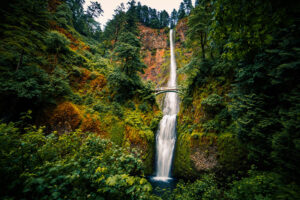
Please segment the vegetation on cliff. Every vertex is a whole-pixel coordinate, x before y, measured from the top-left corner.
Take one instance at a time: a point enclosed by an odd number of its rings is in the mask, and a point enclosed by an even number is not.
[[[101,15],[103,11],[99,3],[93,1],[87,9],[83,8],[84,0],[13,0],[2,3],[0,31],[0,171],[0,199],[199,199],[226,199],[230,200],[275,199],[299,199],[300,128],[299,41],[298,11],[299,3],[284,1],[197,0],[194,7],[191,0],[183,0],[178,10],[174,9],[170,15],[165,11],[159,11],[131,0],[126,7],[122,4],[116,9],[113,19],[108,22],[103,32],[95,18]],[[162,86],[168,81],[169,49],[169,27],[175,28],[176,56],[179,86],[181,90],[181,106],[177,121],[177,139],[174,161],[173,173],[179,180],[174,190],[165,193],[160,197],[155,196],[146,176],[153,174],[155,151],[155,133],[162,115],[157,103],[163,99],[154,97],[153,90],[156,85]]]
[[[152,85],[143,81],[139,75],[145,67],[140,54],[141,45],[138,36],[138,28],[134,14],[135,5],[129,5],[129,11],[118,10],[116,14],[123,15],[123,24],[114,24],[120,28],[115,41],[102,38],[109,30],[102,32],[98,23],[93,19],[102,13],[101,4],[94,2],[84,11],[83,6],[84,1],[42,1],[11,1],[0,7],[2,12],[0,50],[1,54],[0,93],[1,126],[0,130],[1,152],[0,158],[1,188],[1,199],[86,199],[119,199],[123,198],[140,199],[150,199],[152,188],[144,176],[152,173],[154,158],[154,135],[161,115],[152,92]]]
[[[201,179],[191,184],[179,186],[176,198],[191,199],[299,199],[299,181],[295,175],[299,173],[299,150],[298,146],[299,134],[299,118],[296,113],[299,113],[299,84],[296,79],[299,72],[299,39],[296,35],[300,33],[296,23],[296,11],[300,4],[278,1],[272,2],[258,1],[254,3],[228,0],[206,1],[200,1],[187,18],[186,49],[192,49],[193,54],[189,63],[178,71],[186,74],[186,79],[180,80],[185,92],[182,96],[181,110],[178,117],[178,136],[174,167],[174,172],[177,176],[194,178],[198,176]],[[214,182],[205,187],[207,177],[202,174],[214,173],[216,178],[209,178],[209,181],[216,181],[213,195],[208,193]],[[198,193],[197,198],[193,193]]]

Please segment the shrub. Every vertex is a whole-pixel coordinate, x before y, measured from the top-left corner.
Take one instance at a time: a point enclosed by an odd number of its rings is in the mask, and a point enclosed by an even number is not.
[[[212,94],[210,95],[206,98],[202,100],[201,104],[204,108],[206,112],[210,113],[214,113],[218,112],[223,102],[223,98],[220,96],[216,94]]]
[[[260,172],[250,171],[250,177],[244,178],[238,181],[234,181],[230,190],[226,193],[226,197],[231,200],[241,200],[239,199],[247,200],[251,200],[255,199],[260,200],[277,199],[288,200],[299,199],[300,195],[300,187],[292,184],[286,185],[282,182],[280,175],[270,172]]]
[[[73,93],[67,98],[67,99],[74,103],[79,105],[83,104],[83,99],[82,98],[79,94]]]
[[[95,104],[97,105],[94,105],[93,109],[98,112],[101,113],[105,113],[109,111],[109,106],[107,106],[103,103],[99,101],[99,102]]]
[[[104,140],[94,134],[85,134],[79,130],[61,135],[54,132],[46,136],[42,129],[33,127],[24,129],[25,133],[22,135],[20,130],[16,128],[14,124],[0,124],[0,143],[1,147],[0,156],[0,173],[1,177],[0,182],[2,186],[0,192],[1,196],[5,199],[89,199],[150,199],[152,187],[144,177],[142,163],[134,154],[129,153],[128,149],[123,149],[116,146],[108,140]]]
[[[172,192],[171,196],[172,197],[168,199],[185,200],[214,200],[221,199],[221,191],[218,187],[213,175],[204,175],[202,178],[197,180],[193,183],[188,183],[180,182],[177,184],[177,188]]]
[[[100,121],[97,119],[95,119],[95,117],[90,115],[89,113],[82,121],[80,128],[83,132],[91,132],[99,134],[101,133],[100,125]]]
[[[147,103],[145,102],[141,104],[137,107],[144,113],[149,111],[149,107]]]
[[[107,84],[106,78],[102,75],[101,74],[99,75],[94,79],[92,80],[94,81],[91,81],[90,85],[95,92],[95,90],[97,91],[101,91],[103,87]],[[91,76],[93,74],[92,72]]]
[[[55,68],[52,74],[48,74],[45,70],[41,69],[37,66],[25,66],[16,71],[8,71],[1,73],[0,78],[0,94],[7,96],[12,96],[19,100],[23,99],[32,100],[32,102],[36,104],[47,103],[53,103],[56,98],[64,96],[70,94],[71,92],[68,81],[65,80],[67,76],[66,72],[59,68]]]
[[[69,102],[64,102],[60,104],[54,109],[54,110],[50,118],[49,123],[50,123],[53,130],[69,129],[74,130],[78,127],[80,123],[82,118],[79,110],[73,103]]]
[[[115,102],[113,102],[112,105],[112,110],[113,114],[119,117],[120,118],[122,118],[124,114],[124,113],[123,109],[119,103]]]

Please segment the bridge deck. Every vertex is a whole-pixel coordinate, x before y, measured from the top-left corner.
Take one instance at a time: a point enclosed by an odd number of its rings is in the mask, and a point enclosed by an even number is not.
[[[168,87],[160,87],[162,88],[157,88],[154,90],[155,92],[164,91],[171,91],[178,90],[176,91],[180,90],[178,88]]]

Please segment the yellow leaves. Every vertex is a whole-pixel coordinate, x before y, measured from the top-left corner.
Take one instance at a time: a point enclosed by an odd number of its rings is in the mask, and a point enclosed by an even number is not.
[[[134,184],[135,180],[135,178],[134,177],[130,177],[127,175],[126,179],[126,183],[131,186],[132,185]]]
[[[107,168],[103,167],[102,169],[102,167],[98,167],[96,170],[96,173],[102,173],[107,171]]]
[[[147,192],[151,192],[152,191],[152,187],[151,184],[148,183],[143,186],[143,190]]]
[[[145,139],[148,141],[152,141],[154,138],[154,134],[150,129],[150,128],[146,123],[145,125],[145,120],[143,120],[144,114],[136,110],[134,111],[128,110],[126,113],[126,118],[125,122],[126,126],[126,135],[128,139],[129,137],[130,142],[138,144],[139,143],[143,143],[145,142],[144,138]]]
[[[117,174],[116,176],[112,176],[107,178],[106,181],[106,185],[111,186],[115,186],[116,185],[118,181],[117,182],[118,177]]]
[[[228,42],[230,43],[225,44],[225,48],[227,48],[232,49],[234,45],[234,43],[232,42]]]
[[[113,186],[119,185],[126,186],[131,186],[135,184],[140,178],[132,176],[130,176],[127,174],[120,174],[122,175],[117,175],[111,176],[106,179],[106,185]],[[141,185],[147,183],[147,180],[143,178],[139,182]]]
[[[139,183],[141,184],[139,185],[142,185],[148,182],[147,181],[145,178],[141,178],[143,179],[140,179]]]
[[[99,183],[103,180],[106,178],[104,177],[106,176],[102,175],[95,181],[98,183]]]

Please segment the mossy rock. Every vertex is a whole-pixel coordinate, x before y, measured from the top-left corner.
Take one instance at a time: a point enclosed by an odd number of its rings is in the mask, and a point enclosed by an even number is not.
[[[191,153],[190,149],[191,143],[191,139],[189,134],[178,134],[175,150],[173,172],[176,177],[187,178],[193,178],[191,177],[197,176],[197,172],[193,169],[190,157]]]
[[[110,139],[116,144],[120,146],[122,146],[122,145],[124,141],[124,131],[125,133],[124,123],[121,122],[118,122],[114,123],[111,127],[110,132],[109,130]]]
[[[214,134],[192,133],[193,134],[186,133],[182,133],[184,134],[179,134],[176,145],[175,155],[174,162],[174,175],[178,177],[190,179],[196,178],[200,176],[204,173],[215,171],[221,172],[224,174],[229,173],[235,171],[242,170],[246,165],[246,158],[247,154],[244,147],[240,143],[236,137],[229,133],[218,135]]]
[[[236,137],[229,133],[226,133],[219,136],[218,137],[217,143],[218,151],[218,161],[220,165],[220,170],[225,171],[236,171],[243,168],[246,164],[247,153],[244,146],[240,143]]]
[[[154,166],[153,168],[155,161],[155,143],[153,142],[149,142],[147,146],[146,152],[145,153],[142,159],[144,163],[145,170],[145,174],[148,175],[152,175],[154,171]]]

